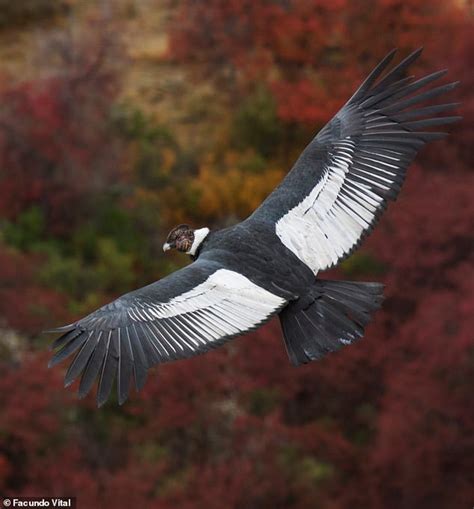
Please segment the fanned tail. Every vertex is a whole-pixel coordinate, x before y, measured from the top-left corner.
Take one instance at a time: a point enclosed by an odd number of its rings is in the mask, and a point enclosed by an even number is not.
[[[379,283],[369,283],[323,280],[317,280],[309,293],[288,305],[279,315],[283,331],[285,343],[290,360],[293,364],[297,365],[321,358],[326,355],[358,340],[363,336],[365,327],[369,322],[374,311],[380,308],[383,298],[383,285]]]

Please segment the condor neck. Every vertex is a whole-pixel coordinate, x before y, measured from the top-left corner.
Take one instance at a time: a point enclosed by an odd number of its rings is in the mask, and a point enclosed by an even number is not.
[[[208,235],[210,231],[209,228],[205,227],[194,231],[194,240],[191,248],[185,253],[194,256],[198,250],[202,243]]]

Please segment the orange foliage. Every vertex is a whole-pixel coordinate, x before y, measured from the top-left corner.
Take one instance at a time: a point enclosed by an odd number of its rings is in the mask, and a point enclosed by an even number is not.
[[[194,184],[199,193],[199,210],[203,217],[220,221],[224,221],[230,218],[244,218],[254,211],[281,180],[284,175],[284,171],[280,169],[269,168],[261,173],[245,173],[235,165],[230,164],[227,168],[222,168],[212,164],[203,164],[200,169],[199,176]]]

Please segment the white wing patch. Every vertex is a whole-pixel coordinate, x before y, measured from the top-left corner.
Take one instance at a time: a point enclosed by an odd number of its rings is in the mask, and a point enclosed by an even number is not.
[[[322,177],[306,198],[282,217],[276,224],[276,233],[282,243],[302,261],[312,269],[315,274],[332,266],[357,243],[363,233],[370,225],[383,200],[380,196],[371,191],[371,186],[370,159],[365,162],[365,169],[357,168],[354,153],[355,144],[349,137],[335,144],[337,150]],[[393,168],[383,168],[386,172],[387,190],[392,182],[391,178],[396,173],[389,171]],[[350,172],[355,168],[358,173],[356,179],[350,177]],[[376,184],[379,188],[384,188],[379,175]],[[377,163],[379,167],[374,169],[380,172],[380,163]]]
[[[128,316],[136,323],[150,323],[149,332],[153,340],[165,346],[171,345],[174,350],[181,348],[183,343],[192,350],[196,350],[203,346],[220,340],[225,337],[242,333],[259,325],[285,304],[284,299],[251,282],[248,278],[236,272],[220,268],[201,284],[166,303],[144,304],[128,309]]]

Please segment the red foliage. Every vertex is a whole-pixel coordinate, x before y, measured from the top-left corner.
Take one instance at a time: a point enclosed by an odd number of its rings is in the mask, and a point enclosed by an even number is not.
[[[57,316],[59,320],[68,320],[69,316],[65,308],[65,299],[62,295],[35,282],[34,270],[40,261],[38,256],[26,255],[8,249],[0,243],[0,315],[5,323],[1,324],[14,329],[20,330],[26,333],[35,333],[50,326],[52,316]]]
[[[395,46],[404,54],[423,44],[427,49],[421,65],[430,69],[433,64],[450,62],[453,54],[468,51],[470,26],[463,6],[457,1],[427,0],[406,2],[397,0],[362,1],[280,0],[210,0],[205,2],[181,1],[181,7],[171,33],[170,56],[178,61],[197,62],[212,75],[223,73],[227,76],[238,77],[242,85],[247,86],[257,80],[268,83],[273,90],[277,99],[281,118],[287,121],[307,122],[313,126],[327,121],[353,90],[354,85],[368,72],[381,57]]]
[[[90,195],[99,192],[115,177],[120,166],[117,151],[108,125],[111,106],[117,91],[115,74],[108,66],[106,57],[110,45],[105,35],[98,35],[77,47],[73,41],[64,42],[63,54],[73,53],[62,64],[62,72],[36,80],[15,84],[4,83],[0,91],[0,96],[3,106],[0,115],[0,162],[2,169],[0,176],[0,215],[14,221],[20,212],[33,205],[40,205],[46,215],[47,227],[52,234],[63,235],[69,231],[88,208]]]

